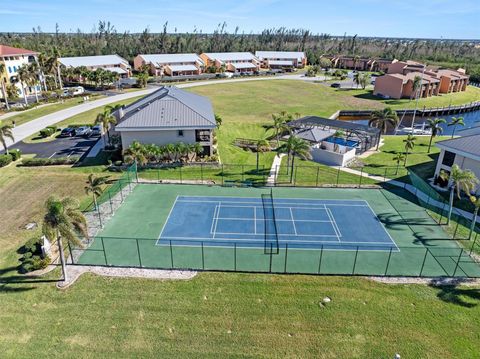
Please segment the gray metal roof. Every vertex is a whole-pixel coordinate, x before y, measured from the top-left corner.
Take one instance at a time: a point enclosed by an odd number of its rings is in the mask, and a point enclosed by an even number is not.
[[[172,87],[165,86],[152,93],[131,104],[123,109],[124,115],[120,119],[116,129],[121,131],[126,130],[172,129],[193,128],[197,129],[204,128],[216,128],[216,123],[215,118],[211,103],[206,97],[201,96]]]
[[[255,68],[258,67],[254,64],[250,62],[232,62],[231,65],[237,69],[248,69]]]
[[[198,69],[196,66],[192,65],[168,65],[171,71],[175,72],[188,71],[197,71]]]
[[[294,134],[298,137],[308,141],[311,142],[317,143],[322,141],[327,138],[333,136],[334,132],[330,130],[323,130],[314,127],[314,128],[307,129],[298,131],[298,132]]]
[[[248,52],[223,52],[221,53],[204,53],[206,56],[213,60],[218,60],[222,62],[248,61],[253,61],[258,60],[252,53]]]
[[[304,58],[306,57],[304,52],[282,51],[256,51],[254,55],[261,59],[295,59],[300,61]]]
[[[204,63],[199,56],[193,52],[188,54],[143,54],[137,55],[144,59],[148,63],[152,63],[155,65],[173,64],[186,63],[192,63],[198,62],[202,64]]]
[[[462,155],[463,156],[480,161],[480,134],[475,134],[477,135],[464,136],[452,139],[437,142],[436,144],[439,148]]]
[[[104,67],[110,65],[124,64],[126,67],[130,67],[128,61],[119,56],[115,54],[116,55],[85,56],[79,57],[63,57],[58,59],[61,64],[67,67],[78,67],[82,66],[89,67]]]
[[[269,65],[280,66],[293,66],[293,61],[287,60],[269,60],[268,63]]]
[[[329,119],[316,116],[308,116],[300,119],[288,122],[288,125],[292,127],[319,127],[330,128],[343,129],[357,132],[361,132],[370,134],[374,135],[378,135],[381,131],[377,128],[371,127],[370,126],[346,121],[336,120]]]
[[[461,136],[480,135],[480,125],[478,125],[476,126],[464,129],[458,130],[456,131],[456,135]]]

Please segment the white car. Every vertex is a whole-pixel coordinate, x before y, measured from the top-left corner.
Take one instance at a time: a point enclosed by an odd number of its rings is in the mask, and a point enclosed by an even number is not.
[[[78,86],[71,89],[72,96],[73,95],[80,95],[85,93],[85,89],[81,86]]]
[[[86,126],[83,126],[76,128],[76,132],[75,130],[76,136],[83,136],[87,137],[91,135],[92,131],[92,130],[90,127]]]
[[[101,136],[102,134],[102,129],[101,125],[97,125],[93,127],[92,126],[91,136]]]

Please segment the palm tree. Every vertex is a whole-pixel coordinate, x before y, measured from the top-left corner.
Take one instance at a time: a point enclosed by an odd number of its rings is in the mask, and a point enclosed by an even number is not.
[[[451,183],[450,188],[450,197],[449,201],[450,203],[449,210],[447,218],[447,226],[450,222],[452,213],[453,210],[454,194],[456,192],[458,198],[460,199],[461,191],[463,191],[469,195],[471,191],[479,181],[473,172],[469,170],[462,170],[457,164],[453,164],[450,174],[442,170],[440,173],[440,178],[445,181],[449,181]]]
[[[11,109],[10,108],[8,100],[8,96],[6,86],[6,76],[7,78],[6,72],[6,68],[5,63],[1,62],[0,63],[0,84],[2,93],[2,97],[4,98],[7,110]]]
[[[11,125],[3,124],[3,126],[0,122],[0,142],[4,148],[7,154],[9,153],[8,150],[6,142],[7,137],[13,141],[14,141],[13,131],[12,133],[13,126]]]
[[[290,182],[294,181],[293,180],[294,162],[296,155],[302,159],[311,159],[312,157],[310,152],[311,150],[310,146],[308,142],[296,136],[293,135],[289,137],[287,143],[288,145],[286,146],[288,149],[292,159],[291,164]]]
[[[431,133],[428,150],[427,152],[430,153],[433,138],[437,136],[443,132],[443,128],[439,125],[446,123],[445,119],[436,118],[434,119],[428,119],[427,122],[428,123],[427,128],[431,129]]]
[[[353,82],[356,84],[357,88],[357,90],[360,83],[360,72],[355,72],[353,76]]]
[[[75,199],[68,197],[62,199],[58,199],[54,197],[49,197],[45,203],[46,211],[43,221],[42,232],[50,241],[57,241],[62,269],[63,276],[63,280],[68,281],[62,239],[70,243],[77,245],[81,245],[78,235],[79,233],[88,239],[87,223],[85,218],[79,209],[78,203]]]
[[[480,209],[480,197],[470,196],[470,199],[472,203],[474,206],[474,210],[473,214],[472,219],[469,236],[468,240],[469,239],[470,240],[472,235],[475,228],[477,218],[479,209]]]
[[[215,116],[215,118],[217,129],[218,127],[219,129],[222,124],[223,120],[221,116],[217,114],[213,115]]]
[[[401,162],[405,160],[405,155],[399,152],[393,157],[393,159],[397,165],[395,175],[399,174],[398,173],[399,167]]]
[[[143,166],[147,163],[147,159],[146,154],[145,147],[137,141],[133,141],[130,145],[125,151],[124,153],[125,157],[131,160],[132,160],[132,162],[136,161],[139,165]]]
[[[30,80],[30,72],[28,68],[28,66],[24,65],[19,68],[17,72],[19,81],[20,81],[20,85],[21,85],[25,103],[28,106],[27,92],[26,85]]]
[[[458,126],[465,126],[464,120],[463,117],[452,117],[450,123],[449,122],[447,126],[453,126],[453,129],[451,138],[453,138],[455,134],[456,128]]]
[[[292,118],[287,113],[283,112],[279,113],[281,114],[272,114],[272,116],[273,124],[268,126],[268,128],[272,128],[275,132],[275,136],[277,143],[277,147],[279,147],[279,143],[280,135],[284,133],[285,132],[290,132],[291,128],[287,125],[287,121]]]
[[[39,100],[37,88],[39,80],[39,68],[38,63],[34,62],[29,65],[28,64],[27,70],[29,74],[29,77],[27,83],[29,86],[34,88],[34,92],[37,104]]]
[[[261,139],[257,140],[255,145],[256,157],[256,170],[258,173],[259,167],[259,154],[261,153],[270,151],[270,142],[265,139]]]
[[[60,56],[60,53],[58,49],[54,46],[53,48],[51,60],[51,65],[52,69],[56,75],[56,76],[58,80],[58,85],[59,89],[63,89],[63,84],[61,76],[61,64],[59,60]]]
[[[103,192],[102,184],[103,186],[107,181],[109,177],[110,176],[96,177],[95,178],[94,174],[90,174],[86,182],[86,186],[84,188],[87,195],[92,194],[94,203],[94,210],[98,210],[98,214],[100,225],[103,228],[102,220],[98,205],[97,204],[97,197],[101,195]]]
[[[412,81],[412,93],[410,97],[410,100],[417,97],[419,94],[420,87],[422,83],[422,78],[423,77],[416,75]]]
[[[371,117],[368,123],[369,125],[380,129],[381,133],[385,134],[387,130],[389,125],[395,128],[397,125],[399,120],[396,111],[392,110],[391,108],[387,107],[381,111],[377,110],[377,111],[372,112]],[[377,144],[377,151],[379,148],[380,140]]]
[[[108,142],[109,145],[111,140],[110,138],[109,131],[111,123],[112,124],[116,124],[117,122],[115,116],[113,116],[112,112],[115,108],[116,107],[106,106],[103,111],[102,113],[97,114],[97,116],[95,120],[95,124],[100,124],[102,127],[103,132],[107,134]],[[105,141],[105,137],[104,140]]]
[[[416,137],[410,134],[408,134],[406,139],[403,140],[405,151],[405,155],[404,166],[406,166],[408,155],[409,153],[415,146]]]

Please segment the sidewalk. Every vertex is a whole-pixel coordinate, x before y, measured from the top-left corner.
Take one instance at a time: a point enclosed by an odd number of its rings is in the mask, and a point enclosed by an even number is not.
[[[279,170],[281,166],[282,158],[286,155],[282,153],[283,154],[277,154],[274,158],[267,180],[266,186],[270,186],[271,187],[275,186],[276,180],[278,174],[278,170]]]

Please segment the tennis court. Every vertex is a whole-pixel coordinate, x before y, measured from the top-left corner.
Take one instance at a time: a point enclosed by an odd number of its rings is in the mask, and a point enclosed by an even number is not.
[[[122,203],[93,240],[84,248],[74,248],[75,262],[79,264],[174,269],[342,275],[419,276],[445,276],[480,277],[480,268],[477,262],[443,230],[411,194],[401,189],[303,188],[247,188],[195,185],[155,184],[136,184],[127,195],[123,195]]]
[[[360,250],[399,250],[373,211],[365,200],[342,200],[288,199],[273,199],[273,195],[263,194],[261,198],[186,196],[177,197],[156,245],[200,246],[202,241],[204,246],[232,246],[236,241],[240,248],[261,248],[278,250],[278,246],[283,247],[287,244],[291,248],[318,249],[355,250],[358,246]]]

